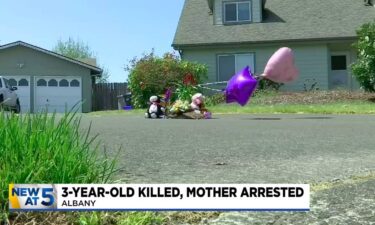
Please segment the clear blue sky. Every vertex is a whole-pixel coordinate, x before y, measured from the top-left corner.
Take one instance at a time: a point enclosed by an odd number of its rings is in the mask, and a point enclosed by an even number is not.
[[[54,47],[59,39],[66,40],[70,37],[80,40],[88,44],[97,57],[99,63],[109,70],[110,76],[110,81],[125,82],[128,74],[122,68],[135,56],[140,56],[145,52],[149,52],[153,47],[158,55],[173,50],[171,46],[182,8],[185,0],[164,0],[160,1],[148,0],[137,0],[133,1],[123,0],[65,0],[61,1],[41,0],[0,0],[0,45],[20,40],[49,50]]]

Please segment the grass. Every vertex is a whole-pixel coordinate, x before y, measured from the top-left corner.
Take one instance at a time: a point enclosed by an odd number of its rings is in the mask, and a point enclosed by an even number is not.
[[[218,213],[202,213],[190,212],[172,213],[138,212],[111,213],[103,212],[68,213],[57,212],[51,213],[16,213],[8,214],[8,184],[13,183],[19,184],[78,183],[105,183],[111,181],[112,175],[115,171],[115,161],[99,154],[98,145],[94,145],[96,137],[90,138],[90,128],[84,132],[80,129],[80,118],[74,113],[68,113],[57,119],[54,114],[33,114],[17,115],[1,111],[0,116],[0,212],[0,225],[10,224],[14,225],[29,224],[62,225],[72,224],[83,225],[145,225],[152,224],[156,225],[192,222],[199,222],[202,218],[212,216]]]
[[[257,92],[246,106],[242,107],[237,104],[213,104],[206,106],[214,114],[261,114],[280,114],[284,113],[313,114],[375,114],[375,94],[339,90],[337,91],[324,91],[302,92],[294,92],[294,93],[270,91],[264,92]],[[146,109],[137,109],[135,110],[128,111],[120,110],[94,112],[88,114],[93,116],[116,115],[140,115],[144,113]],[[224,100],[224,98],[216,95],[214,103],[216,103]]]
[[[209,108],[212,112],[222,114],[244,114],[248,113],[257,114],[280,114],[284,113],[311,114],[375,114],[375,104],[366,102],[357,101],[353,102],[344,102],[321,104],[275,104],[271,105],[261,104],[250,104],[244,107],[239,106],[234,104],[226,105],[221,104]]]
[[[115,170],[115,161],[108,158],[102,154],[98,154],[98,145],[94,146],[95,137],[89,137],[89,130],[82,133],[80,129],[80,118],[73,112],[65,114],[62,118],[56,119],[54,114],[49,116],[47,113],[18,115],[1,111],[0,116],[0,212],[1,217],[0,221],[6,220],[8,203],[8,185],[11,183],[21,184],[64,183],[104,183],[108,182]]]
[[[359,175],[354,175],[348,178],[343,180],[339,180],[330,182],[323,182],[311,184],[311,191],[313,192],[317,192],[326,190],[338,187],[340,187],[348,185],[358,184],[366,182],[371,180],[375,180],[375,172],[369,172]]]
[[[45,213],[19,213],[16,218],[12,221],[12,225],[24,225],[26,220],[30,224],[57,225],[131,225],[163,225],[186,224],[199,224],[204,219],[210,219],[217,218],[220,214],[220,212],[78,212],[71,213],[61,212],[47,212]]]

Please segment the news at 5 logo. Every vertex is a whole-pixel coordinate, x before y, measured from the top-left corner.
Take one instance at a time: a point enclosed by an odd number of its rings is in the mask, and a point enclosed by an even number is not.
[[[38,185],[34,184],[30,185],[24,184],[9,184],[9,210],[35,210],[42,209],[40,210],[51,209],[56,209],[57,203],[57,193],[56,188],[52,185]]]

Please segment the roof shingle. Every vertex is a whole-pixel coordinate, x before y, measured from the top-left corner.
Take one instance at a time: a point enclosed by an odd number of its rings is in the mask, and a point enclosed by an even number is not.
[[[210,15],[207,1],[201,0],[185,0],[185,2],[173,43],[173,47],[178,48],[185,46],[226,44],[241,43],[250,43],[303,40],[338,39],[354,39],[356,36],[356,30],[364,23],[373,21],[375,18],[375,8],[371,6],[365,6],[363,0],[267,0],[265,6],[266,17],[262,23],[256,23],[236,25],[213,25],[213,15]]]

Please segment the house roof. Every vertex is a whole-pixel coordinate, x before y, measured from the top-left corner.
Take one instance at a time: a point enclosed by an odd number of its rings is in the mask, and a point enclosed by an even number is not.
[[[75,64],[85,67],[91,70],[91,75],[100,76],[101,76],[102,72],[104,71],[100,68],[89,64],[75,59],[70,58],[52,51],[47,50],[30,44],[21,41],[18,41],[3,45],[0,45],[0,50],[11,48],[17,46],[21,46],[33,49],[37,51],[42,52],[49,55],[62,59]]]
[[[372,6],[365,6],[363,0],[266,0],[265,6],[263,22],[237,25],[213,25],[214,17],[209,12],[210,1],[194,0],[185,0],[185,2],[178,26],[172,46],[178,50],[182,47],[206,45],[231,44],[246,43],[262,43],[286,41],[321,40],[329,39],[333,40],[340,39],[356,39],[356,30],[364,23],[373,21],[375,18],[375,8]]]

